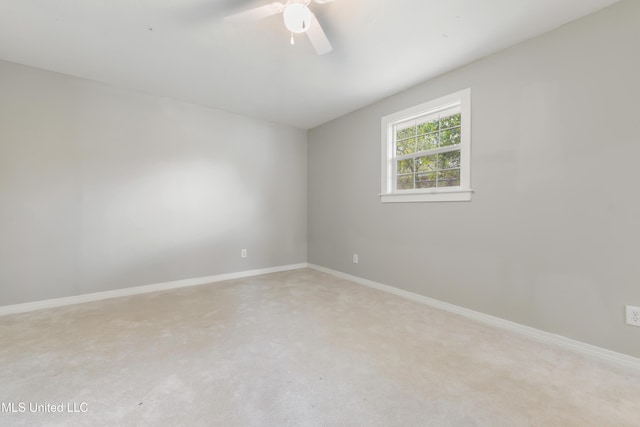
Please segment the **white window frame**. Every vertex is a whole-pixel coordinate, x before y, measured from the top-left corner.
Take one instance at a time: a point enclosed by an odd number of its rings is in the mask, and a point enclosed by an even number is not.
[[[461,201],[470,201],[472,190],[470,185],[471,123],[471,90],[468,88],[460,91],[383,117],[381,123],[382,146],[381,159],[381,202],[385,203],[408,202]],[[426,189],[418,189],[396,190],[396,177],[393,164],[395,157],[395,135],[393,130],[395,124],[447,109],[459,105],[461,109],[461,138],[460,187],[446,187]]]

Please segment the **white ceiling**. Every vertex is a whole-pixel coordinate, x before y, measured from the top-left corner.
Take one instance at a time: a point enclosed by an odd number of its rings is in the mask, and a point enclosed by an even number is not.
[[[289,36],[279,15],[249,25],[223,22],[224,15],[267,3],[272,0],[0,0],[0,58],[19,63],[190,102],[305,129],[311,128],[452,69],[542,33],[616,2],[612,0],[339,0],[325,5],[310,3],[335,49],[329,55],[317,56],[305,36],[299,37],[295,46],[289,46]]]

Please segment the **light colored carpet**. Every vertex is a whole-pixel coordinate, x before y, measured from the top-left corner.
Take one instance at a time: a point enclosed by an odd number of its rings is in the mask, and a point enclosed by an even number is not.
[[[158,293],[121,298],[0,318],[0,403],[26,403],[25,413],[0,413],[0,425],[247,426],[640,426],[640,373],[529,340],[520,336],[311,270],[305,269]],[[30,413],[29,403],[85,405],[85,413]]]

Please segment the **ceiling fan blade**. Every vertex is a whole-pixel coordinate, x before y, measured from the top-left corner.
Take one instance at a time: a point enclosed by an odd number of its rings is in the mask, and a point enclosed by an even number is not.
[[[246,22],[250,22],[260,20],[279,13],[283,12],[284,8],[283,4],[279,2],[273,2],[268,4],[231,15],[224,18],[227,22],[239,23]]]
[[[311,43],[319,56],[327,53],[333,50],[332,46],[325,34],[320,24],[313,12],[311,22],[309,28],[306,32],[308,36]]]

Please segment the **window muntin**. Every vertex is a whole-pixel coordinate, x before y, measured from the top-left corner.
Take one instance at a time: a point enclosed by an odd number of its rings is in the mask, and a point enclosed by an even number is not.
[[[469,170],[470,144],[470,89],[463,91],[384,117],[382,121],[383,142],[382,195],[384,201],[470,200]],[[461,193],[444,197],[438,197],[437,193]]]

